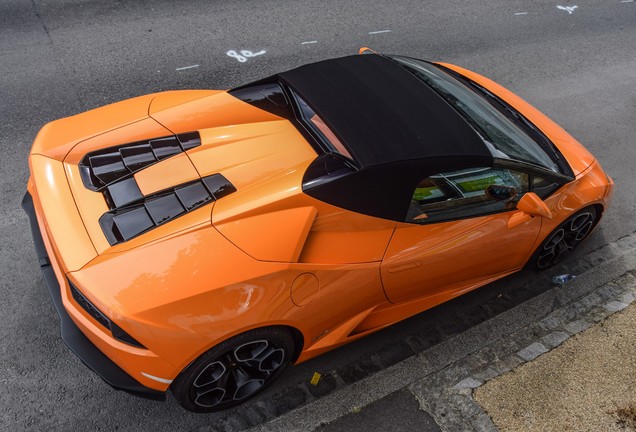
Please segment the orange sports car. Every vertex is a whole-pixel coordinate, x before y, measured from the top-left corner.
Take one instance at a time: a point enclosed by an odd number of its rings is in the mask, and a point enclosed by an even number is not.
[[[205,412],[233,406],[263,390],[291,363],[302,362],[528,266],[543,270],[561,261],[591,232],[608,206],[614,184],[595,158],[565,131],[523,100],[485,77],[453,65],[371,53],[313,63],[226,91],[171,91],[139,97],[46,124],[36,138],[29,159],[31,175],[23,206],[30,216],[37,255],[61,319],[62,338],[82,360],[113,387],[150,398],[164,399],[168,389],[187,410]]]

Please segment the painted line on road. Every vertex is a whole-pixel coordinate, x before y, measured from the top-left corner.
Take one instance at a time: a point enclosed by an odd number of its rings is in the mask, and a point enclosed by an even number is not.
[[[300,43],[304,45],[309,44],[314,44],[318,42],[317,40],[312,40],[314,41],[307,41]]]
[[[368,32],[369,35],[385,33],[391,32],[391,30],[379,30],[381,31],[376,31]]]
[[[200,66],[201,65],[197,64],[195,65],[187,66],[174,69],[177,71],[180,71],[189,69],[196,68]]]
[[[570,15],[574,13],[575,9],[579,8],[578,7],[577,5],[569,6],[565,6],[559,5],[558,4],[557,9],[565,11]]]
[[[621,3],[632,3],[635,1],[633,0],[621,0]]]
[[[518,12],[513,15],[515,15],[519,16],[520,15],[526,15],[529,13],[527,12]]]

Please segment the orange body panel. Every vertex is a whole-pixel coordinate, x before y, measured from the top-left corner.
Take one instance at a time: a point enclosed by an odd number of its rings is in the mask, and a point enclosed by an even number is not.
[[[221,172],[242,193],[247,188],[267,188],[266,183],[279,178],[281,174],[292,176],[297,185],[301,178],[307,165],[317,156],[315,152],[293,125],[279,119],[278,121],[244,124],[236,126],[220,127],[200,130],[202,145],[187,152],[189,156],[201,176]],[[269,196],[268,192],[277,193],[278,187],[270,190],[261,191],[260,195]]]
[[[565,185],[557,192],[544,201],[554,216],[552,219],[543,218],[542,228],[538,239],[543,239],[562,222],[568,215],[573,213],[590,204],[598,204],[602,210],[607,208],[611,199],[614,183],[605,173],[602,169],[598,161],[594,161],[583,173],[578,176],[576,181]]]
[[[158,112],[199,99],[207,96],[211,96],[223,92],[220,90],[176,90],[172,91],[168,91],[156,94],[148,108],[148,113],[151,114]]]
[[[445,222],[427,225],[399,224],[394,234],[382,264],[382,275],[384,287],[391,302],[398,303],[451,290],[463,291],[465,288],[489,277],[521,268],[529,257],[541,226],[541,218],[534,218],[512,229],[508,228],[508,221],[516,212],[507,212],[452,222]]]
[[[39,133],[34,142],[31,153],[45,155],[57,160],[62,160],[76,144],[89,138],[121,127],[142,120],[148,116],[148,106],[154,95],[150,94],[102,107],[70,117],[54,121],[44,126]]]
[[[37,185],[37,192],[38,196],[46,233],[51,238],[55,239],[53,246],[58,256],[63,257],[63,270],[68,271],[77,270],[98,255],[83,225],[82,220],[78,212],[66,178],[63,163],[41,155],[32,155],[30,159],[30,166],[33,178],[33,183]]]
[[[100,217],[108,210],[108,206],[102,194],[98,192],[89,190],[83,186],[78,166],[74,164],[64,163],[64,166],[69,185],[79,213],[87,232],[97,253],[102,253],[107,250],[110,246],[98,222]]]
[[[317,277],[311,273],[303,273],[296,278],[291,285],[290,296],[295,305],[300,306],[307,306],[314,298],[320,288],[320,284]]]
[[[470,283],[464,283],[459,287],[453,287],[441,292],[423,296],[416,299],[395,304],[387,302],[377,307],[363,319],[351,333],[352,337],[362,336],[378,330],[396,322],[400,321],[452,299],[515,272],[515,269],[504,273],[493,275],[485,279],[474,280]]]
[[[242,250],[254,258],[262,261],[297,262],[310,229],[317,214],[317,209],[313,207],[299,207],[245,218],[220,224],[216,224],[216,228],[229,240]],[[278,220],[286,220],[285,225],[280,224]],[[264,231],[264,226],[273,227]]]
[[[32,195],[40,229],[62,291],[63,305],[83,333],[114,362],[145,386],[162,391],[193,360],[220,342],[251,329],[275,325],[296,329],[302,337],[298,361],[303,361],[523,268],[537,246],[572,213],[591,204],[607,208],[613,184],[592,155],[564,130],[514,94],[486,78],[456,66],[446,65],[482,85],[517,108],[558,146],[577,176],[544,200],[552,218],[530,214],[517,209],[468,219],[419,225],[387,220],[346,210],[318,200],[302,192],[303,175],[318,154],[292,122],[243,102],[224,91],[180,91],[144,96],[51,123],[40,131],[30,156],[31,176],[28,189]],[[78,165],[87,152],[146,139],[194,131],[199,133],[202,144],[133,174],[144,196],[204,177],[220,173],[237,191],[111,247],[98,221],[109,210],[102,194],[84,188]],[[69,291],[67,276],[92,304],[148,349],[141,349],[119,342],[75,302]]]
[[[186,154],[182,153],[172,157],[160,163],[151,166],[134,174],[135,179],[139,188],[143,195],[150,195],[156,192],[167,189],[175,185],[189,182],[199,178],[197,171]]]
[[[278,116],[244,103],[224,92],[218,92],[206,97],[200,98],[184,104],[176,104],[180,101],[173,99],[181,97],[177,94],[163,96],[162,101],[156,108],[151,106],[150,116],[176,134],[216,127],[281,120]],[[169,108],[162,109],[166,106],[173,106]]]
[[[98,132],[97,128],[91,133],[95,135],[79,142],[69,150],[69,154],[61,155],[60,160],[64,160],[68,164],[77,165],[85,155],[86,153],[124,143],[133,142],[158,137],[169,136],[171,132],[152,119],[147,117],[106,132]],[[87,135],[92,134],[88,131]]]
[[[315,200],[320,213],[309,234],[300,258],[300,262],[313,263],[351,263],[380,261],[384,255],[389,241],[395,229],[396,222],[347,211]]]

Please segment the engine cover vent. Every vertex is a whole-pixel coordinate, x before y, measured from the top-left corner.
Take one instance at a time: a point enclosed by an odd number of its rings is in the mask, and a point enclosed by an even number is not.
[[[215,174],[146,196],[141,195],[134,177],[127,178],[111,185],[103,191],[105,198],[111,209],[100,217],[99,222],[108,241],[112,245],[127,241],[141,234],[236,191],[235,187],[222,174]]]
[[[134,173],[139,171],[162,160],[181,153],[201,145],[199,132],[189,132],[180,134],[111,147],[86,154],[79,165],[80,172],[83,183],[87,189],[95,191],[102,191],[114,183],[132,177]]]

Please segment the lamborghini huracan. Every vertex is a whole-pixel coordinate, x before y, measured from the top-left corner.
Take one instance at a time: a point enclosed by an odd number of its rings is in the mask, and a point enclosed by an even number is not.
[[[568,133],[522,99],[487,78],[457,66],[361,50],[361,54],[309,64],[229,90],[170,91],[138,97],[49,123],[38,133],[29,156],[30,178],[22,206],[29,215],[38,259],[61,319],[63,339],[81,360],[113,387],[150,398],[164,399],[168,390],[188,411],[207,412],[231,407],[262,391],[291,363],[299,363],[524,268],[545,269],[562,261],[595,227],[612,198],[613,182],[593,156]]]

